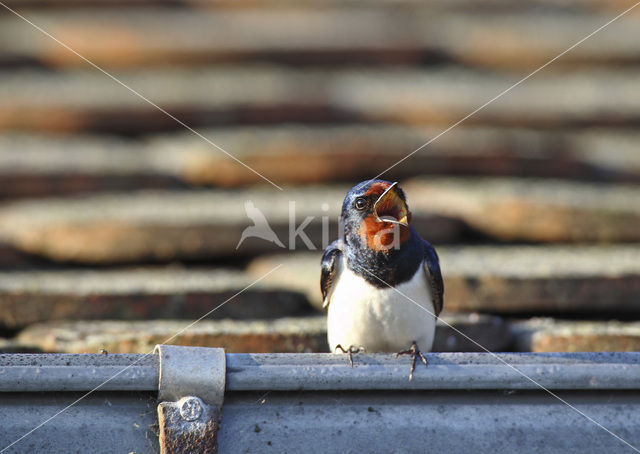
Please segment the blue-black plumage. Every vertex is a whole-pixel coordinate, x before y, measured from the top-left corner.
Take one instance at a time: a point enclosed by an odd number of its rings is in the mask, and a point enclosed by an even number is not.
[[[434,248],[418,234],[411,224],[411,216],[404,193],[397,184],[382,180],[367,180],[353,187],[346,196],[342,207],[341,220],[343,236],[329,245],[322,258],[321,285],[324,306],[328,312],[328,339],[331,350],[352,351],[363,348],[368,352],[397,352],[411,347],[409,351],[414,354],[414,361],[420,350],[428,351],[432,348],[436,319],[443,306],[443,283],[437,254]]]

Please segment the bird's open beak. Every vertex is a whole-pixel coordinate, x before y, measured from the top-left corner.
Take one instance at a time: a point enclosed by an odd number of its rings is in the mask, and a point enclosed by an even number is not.
[[[392,183],[376,201],[373,209],[376,219],[380,222],[388,222],[408,226],[408,210],[406,205],[400,196],[397,190],[397,182]]]

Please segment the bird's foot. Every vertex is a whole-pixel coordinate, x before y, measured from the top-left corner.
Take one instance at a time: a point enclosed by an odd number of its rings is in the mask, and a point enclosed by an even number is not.
[[[365,351],[365,348],[362,346],[357,347],[353,345],[349,346],[350,347],[346,349],[340,344],[339,344],[334,348],[334,352],[335,354],[336,350],[341,350],[343,354],[344,353],[348,353],[349,357],[350,366],[353,368],[353,356],[351,356],[355,353],[360,353]]]
[[[409,377],[409,381],[412,381],[414,370],[415,372],[416,359],[419,357],[426,367],[428,365],[427,360],[425,356],[419,349],[417,344],[414,340],[411,347],[412,348],[405,350],[396,353],[396,358],[401,355],[410,354],[412,355],[412,360],[410,372]]]

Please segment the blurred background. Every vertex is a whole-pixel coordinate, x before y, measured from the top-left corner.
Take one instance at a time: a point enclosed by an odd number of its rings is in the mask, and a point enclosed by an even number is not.
[[[148,352],[157,342],[222,347],[231,352],[327,351],[325,319],[320,307],[319,268],[324,222],[329,224],[329,240],[336,238],[339,207],[349,187],[381,172],[632,5],[636,0],[428,0],[369,1],[65,0],[4,0],[5,4],[125,84],[128,89],[6,9],[0,6],[0,352]],[[439,250],[446,289],[443,319],[491,351],[640,351],[640,7],[620,19],[382,176],[404,187],[417,229]],[[239,244],[242,231],[253,223],[244,210],[247,199],[263,213],[286,248],[254,237]],[[441,323],[434,348],[440,351],[477,351],[479,347]],[[282,188],[282,192],[143,99],[147,98]],[[289,238],[291,216],[297,227],[310,217],[304,231],[315,250],[301,237]],[[183,327],[220,305],[211,315],[184,332]]]

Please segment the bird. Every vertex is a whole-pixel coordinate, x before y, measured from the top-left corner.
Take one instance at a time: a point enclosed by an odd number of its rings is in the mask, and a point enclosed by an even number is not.
[[[285,247],[271,227],[263,213],[254,205],[252,201],[246,200],[244,205],[247,216],[254,222],[254,225],[246,227],[242,233],[239,241],[236,247],[236,251],[246,238],[255,237],[263,239],[274,243],[280,247],[284,248]]]
[[[328,343],[332,352],[348,353],[353,368],[353,352],[394,352],[398,355],[411,354],[412,358],[409,380],[412,380],[417,357],[427,366],[427,360],[423,353],[432,350],[436,321],[443,307],[444,288],[438,255],[434,247],[420,236],[411,223],[412,216],[407,204],[405,193],[396,182],[374,179],[358,183],[347,193],[342,206],[341,217],[342,235],[325,249],[322,257],[320,284],[324,308],[327,312]]]

